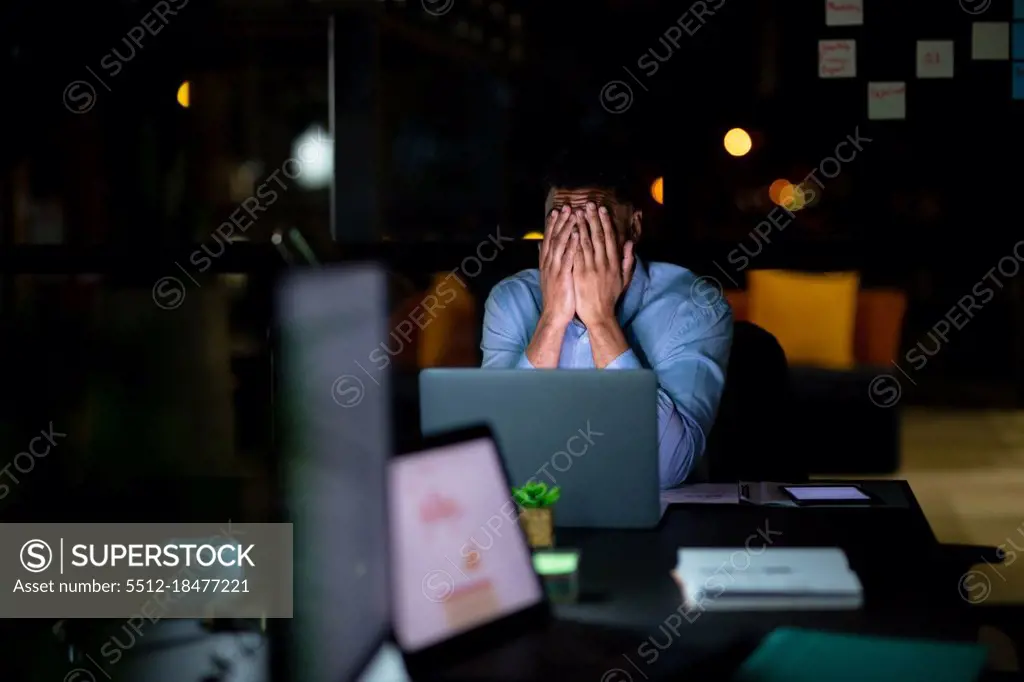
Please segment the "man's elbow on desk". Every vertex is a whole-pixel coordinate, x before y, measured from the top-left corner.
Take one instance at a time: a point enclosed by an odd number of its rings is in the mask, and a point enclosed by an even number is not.
[[[698,426],[686,424],[686,420],[679,418],[683,425],[681,432],[674,433],[670,430],[662,434],[659,444],[659,470],[660,486],[663,490],[676,487],[686,482],[698,469],[698,464],[704,453],[705,440],[701,432],[695,438],[694,429],[700,431]]]

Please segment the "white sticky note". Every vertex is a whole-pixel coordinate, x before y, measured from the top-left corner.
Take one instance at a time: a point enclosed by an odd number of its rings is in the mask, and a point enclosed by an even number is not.
[[[856,40],[819,40],[819,78],[852,78],[856,76]]]
[[[1008,22],[974,22],[972,29],[972,60],[1008,60],[1010,51],[1009,26]]]
[[[953,59],[954,41],[917,41],[916,74],[918,78],[952,78],[954,74]]]
[[[872,120],[893,120],[906,118],[906,82],[868,82],[868,118]]]
[[[863,0],[826,0],[826,26],[850,26],[863,25]]]

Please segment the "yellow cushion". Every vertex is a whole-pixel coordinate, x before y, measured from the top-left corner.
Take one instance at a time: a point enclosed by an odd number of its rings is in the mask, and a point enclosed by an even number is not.
[[[749,319],[775,336],[784,350],[789,363],[837,369],[849,369],[855,365],[854,346],[859,276],[856,272],[815,274],[778,270],[759,270],[749,273]]]

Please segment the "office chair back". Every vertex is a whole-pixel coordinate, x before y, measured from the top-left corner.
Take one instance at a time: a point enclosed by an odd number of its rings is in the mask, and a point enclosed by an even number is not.
[[[789,368],[783,348],[772,334],[750,322],[735,322],[733,343],[724,390],[716,422],[709,436],[705,457],[708,480],[718,482],[741,480],[759,480],[797,482],[808,479],[808,470],[798,450],[788,444],[788,425],[792,420]]]

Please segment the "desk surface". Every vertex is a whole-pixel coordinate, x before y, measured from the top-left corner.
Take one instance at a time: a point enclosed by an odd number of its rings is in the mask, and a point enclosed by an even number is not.
[[[561,618],[631,629],[637,636],[635,648],[623,652],[623,670],[631,663],[652,678],[732,647],[752,647],[756,640],[775,627],[787,624],[826,629],[975,640],[978,626],[958,592],[958,577],[964,570],[941,560],[938,544],[907,483],[899,481],[864,482],[866,488],[886,497],[899,496],[907,503],[887,508],[779,508],[731,505],[680,505],[669,509],[659,527],[646,531],[559,530],[558,545],[580,548],[580,603],[556,607]],[[726,546],[758,548],[769,543],[773,546],[839,546],[845,551],[866,589],[866,607],[858,611],[816,613],[763,612],[703,613],[680,626],[666,628],[666,621],[680,609],[681,597],[670,576],[679,547]],[[192,681],[190,670],[210,672],[209,649],[239,647],[237,636],[218,635],[173,646],[174,637],[167,635],[166,644],[151,652],[140,642],[137,654],[119,666],[126,679]],[[260,656],[245,665],[245,675],[228,675],[224,680],[261,680]],[[166,627],[180,630],[189,626],[169,622]]]
[[[975,640],[978,625],[961,615],[968,609],[960,594],[958,579],[968,567],[958,567],[944,560],[938,543],[908,485],[901,481],[864,482],[864,488],[894,502],[886,508],[794,508],[741,505],[680,505],[670,508],[658,528],[648,531],[561,530],[556,537],[558,545],[580,549],[580,600],[577,604],[557,606],[558,615],[567,619],[632,629],[638,633],[636,650],[622,655],[642,667],[652,658],[652,645],[672,645],[658,660],[665,665],[684,665],[714,651],[753,642],[780,624],[891,635],[929,636],[942,639]],[[865,606],[859,611],[812,612],[688,612],[682,608],[680,592],[670,576],[680,547],[748,547],[755,551],[764,547],[837,546],[844,550],[865,587]],[[679,615],[687,615],[680,627]]]

